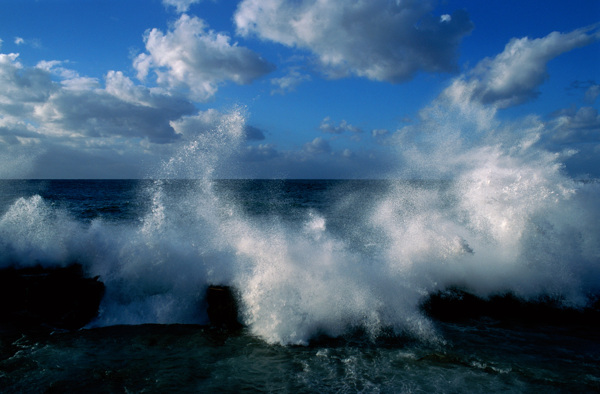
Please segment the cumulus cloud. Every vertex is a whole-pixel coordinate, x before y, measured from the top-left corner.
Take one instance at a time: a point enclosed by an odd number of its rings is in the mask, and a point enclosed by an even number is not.
[[[17,45],[21,45],[25,43],[25,40],[21,37],[15,37],[14,43]]]
[[[170,6],[175,7],[176,11],[176,12],[181,13],[187,12],[192,4],[200,3],[203,0],[163,0],[163,4],[166,6]]]
[[[357,133],[361,133],[364,131],[358,127],[349,124],[346,120],[342,120],[338,125],[332,124],[330,117],[327,117],[322,120],[320,124],[319,129],[325,133],[337,134],[341,134],[345,132]]]
[[[188,141],[209,140],[213,134],[222,134],[226,139],[231,115],[214,110],[198,111],[194,103],[165,89],[137,84],[121,71],[108,71],[103,80],[85,77],[65,67],[67,62],[43,61],[31,68],[20,64],[18,54],[0,54],[0,164],[0,177],[26,177],[33,173],[35,177],[134,177],[147,176],[148,167],[167,157]],[[251,125],[240,127],[240,141],[260,141],[266,139],[263,131]],[[264,157],[273,153],[265,145],[257,151]]]
[[[170,124],[177,134],[192,138],[200,134],[213,133],[219,129],[227,120],[232,115],[223,113],[215,109],[209,109],[205,111],[200,111],[194,115],[187,115],[175,120],[171,121]],[[258,128],[250,125],[244,125],[242,131],[246,141],[259,141],[265,139],[264,133]]]
[[[453,84],[442,94],[454,102],[475,102],[499,108],[505,108],[520,104],[536,97],[539,93],[537,89],[547,78],[547,63],[554,58],[563,53],[592,43],[600,38],[600,33],[597,27],[588,27],[565,33],[553,32],[543,38],[531,39],[527,37],[511,39],[502,52],[493,58],[487,58],[479,62],[473,70],[466,75],[454,80]]]
[[[186,92],[193,99],[200,101],[205,101],[211,98],[216,92],[219,85],[227,81],[232,81],[239,84],[248,84],[260,77],[272,71],[274,67],[254,52],[246,48],[230,42],[230,37],[224,33],[217,33],[211,30],[207,30],[207,26],[203,20],[183,14],[175,23],[170,30],[165,33],[156,28],[146,32],[144,39],[147,52],[138,55],[133,63],[139,79],[144,80],[150,72],[154,71],[158,84],[169,88]]]
[[[35,68],[25,68],[18,60],[18,54],[14,53],[8,54],[0,54],[0,113],[8,114],[17,116],[29,111],[34,104],[44,102],[52,93],[58,89],[57,85],[52,81],[49,73],[41,69]]]
[[[64,89],[50,97],[47,102],[36,108],[36,117],[57,134],[76,136],[83,136],[104,137],[114,135],[126,137],[147,137],[151,142],[160,143],[169,142],[179,137],[169,123],[171,119],[176,118],[193,110],[193,106],[189,104],[185,106],[172,105],[159,108],[131,103],[123,100],[105,91],[68,90]]]
[[[171,125],[178,134],[190,136],[194,136],[199,134],[203,134],[215,129],[219,125],[225,115],[214,109],[210,109],[206,111],[201,111],[194,115],[184,116],[176,120],[171,121]]]
[[[65,136],[87,136],[98,137],[115,136],[148,138],[151,142],[164,143],[179,138],[170,124],[170,120],[178,118],[195,110],[192,104],[184,100],[155,91],[143,86],[136,85],[120,72],[110,71],[107,75],[104,89],[89,79],[74,75],[72,79],[65,80],[48,95],[33,107],[30,117],[41,125],[44,133]],[[35,68],[45,74],[49,79],[49,73],[39,68]]]
[[[182,138],[171,125],[171,121],[196,112],[195,106],[189,101],[167,94],[159,89],[137,85],[121,72],[111,71],[106,74],[104,86],[98,80],[80,76],[75,72],[63,67],[63,62],[52,61],[42,62],[33,67],[24,66],[19,61],[18,54],[0,54],[0,155],[2,159],[2,176],[27,176],[28,171],[35,171],[36,176],[74,174],[68,167],[83,169],[82,157],[89,155],[89,163],[104,163],[102,169],[89,172],[90,176],[101,173],[108,177],[109,169],[126,163],[138,169],[140,158],[146,154],[151,143],[163,144],[176,141]],[[121,169],[112,175],[134,174]],[[151,149],[156,153],[164,150],[155,146]],[[18,163],[18,170],[7,162]]]
[[[288,46],[308,50],[313,53],[322,69],[328,76],[336,78],[354,75],[380,81],[396,83],[411,79],[418,71],[433,72],[451,72],[456,70],[457,49],[462,38],[472,30],[473,25],[464,11],[458,11],[451,15],[436,18],[432,13],[432,1],[413,1],[391,2],[387,0],[375,0],[351,2],[342,2],[331,0],[310,1],[260,0],[244,0],[239,5],[234,17],[238,34],[245,36],[254,36]]]

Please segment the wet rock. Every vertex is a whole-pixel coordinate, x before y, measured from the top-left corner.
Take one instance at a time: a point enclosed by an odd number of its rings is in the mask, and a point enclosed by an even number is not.
[[[97,316],[100,303],[104,294],[105,285],[96,278],[86,278],[81,264],[73,264],[66,267],[45,268],[40,266],[25,268],[8,268],[0,269],[0,323],[5,326],[11,326],[21,328],[32,328],[45,326],[62,329],[77,329],[84,326]]]
[[[238,308],[238,304],[232,288],[228,286],[209,286],[206,295],[207,304],[208,304],[207,312],[211,325],[228,328],[239,328],[243,325],[239,322]]]
[[[600,309],[597,301],[586,308],[580,309],[568,308],[562,305],[561,300],[548,297],[541,297],[535,300],[524,300],[511,293],[497,294],[486,298],[482,298],[460,288],[450,288],[430,295],[420,306],[424,312],[431,317],[443,321],[459,321],[487,317],[504,321],[510,321],[526,323],[569,324],[598,324],[600,320]]]

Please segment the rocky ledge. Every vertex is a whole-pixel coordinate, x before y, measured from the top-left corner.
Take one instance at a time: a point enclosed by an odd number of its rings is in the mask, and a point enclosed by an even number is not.
[[[421,306],[425,313],[431,317],[442,321],[456,322],[484,317],[507,321],[527,323],[558,324],[558,325],[573,324],[598,325],[600,321],[600,299],[596,297],[590,297],[589,306],[579,309],[565,307],[560,300],[547,297],[543,297],[536,300],[524,300],[510,293],[497,294],[486,298],[479,297],[466,290],[454,287],[430,295]]]
[[[99,306],[105,291],[105,285],[97,278],[89,278],[85,276],[83,268],[80,264],[76,263],[65,267],[54,267],[50,268],[39,266],[24,268],[15,268],[11,267],[0,269],[0,324],[17,328],[38,328],[43,327],[63,329],[77,329],[83,327],[98,315]]]

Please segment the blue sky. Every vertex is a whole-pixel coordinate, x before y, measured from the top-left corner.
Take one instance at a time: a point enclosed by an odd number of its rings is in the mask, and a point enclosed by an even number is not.
[[[473,146],[502,145],[506,156],[526,140],[534,140],[535,150],[552,153],[572,176],[600,176],[600,25],[599,1],[424,1],[242,0],[0,0],[0,178],[135,178],[156,176],[160,165],[201,143],[195,152],[200,167],[211,166],[210,176],[276,178],[366,178],[410,176],[408,168],[418,167],[415,152],[422,158],[448,144],[450,134],[458,133],[461,148],[445,155],[465,157]],[[224,123],[242,131],[220,139]],[[191,171],[180,176],[203,176]]]

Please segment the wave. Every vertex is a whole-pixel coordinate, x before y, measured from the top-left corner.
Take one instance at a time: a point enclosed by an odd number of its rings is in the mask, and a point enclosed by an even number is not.
[[[282,214],[255,215],[245,210],[241,197],[219,189],[211,178],[215,168],[235,161],[236,149],[243,137],[243,115],[235,110],[213,133],[199,136],[152,175],[163,180],[145,183],[138,197],[148,201],[148,211],[137,221],[106,221],[96,218],[87,224],[75,219],[64,209],[52,205],[38,195],[17,199],[0,218],[0,267],[63,266],[78,261],[90,276],[99,276],[106,287],[98,318],[89,326],[153,323],[207,323],[205,291],[212,284],[233,286],[239,298],[241,319],[251,332],[270,343],[304,344],[319,335],[338,336],[358,328],[374,338],[390,331],[432,341],[440,340],[431,319],[423,312],[423,301],[448,288],[460,288],[484,300],[507,292],[522,300],[536,301],[543,297],[568,308],[586,308],[600,295],[600,184],[577,182],[563,174],[558,157],[534,145],[527,134],[511,141],[504,130],[501,136],[467,140],[458,126],[469,123],[462,119],[430,136],[424,151],[406,150],[399,154],[401,162],[414,164],[398,173],[398,177],[449,179],[441,182],[388,181],[380,194],[350,187],[335,187],[328,191],[329,212],[303,208],[291,221]],[[174,176],[199,179],[172,187]],[[442,127],[439,120],[421,127]],[[277,190],[264,194],[278,196]]]

